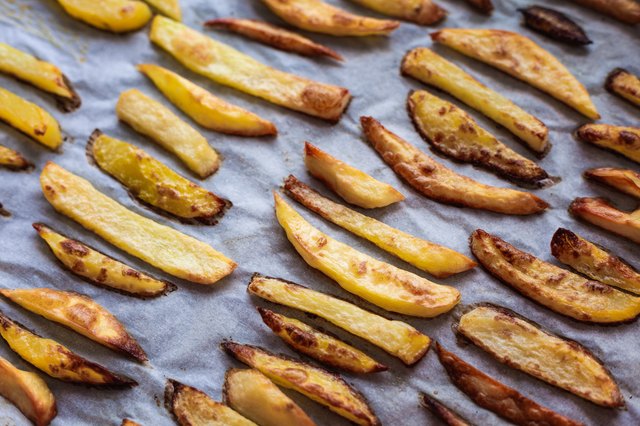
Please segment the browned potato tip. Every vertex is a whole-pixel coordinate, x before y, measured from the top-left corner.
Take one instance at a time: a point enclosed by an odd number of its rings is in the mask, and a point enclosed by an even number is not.
[[[611,92],[617,94],[635,105],[640,106],[640,78],[626,70],[621,68],[616,68],[608,75],[605,84],[605,88]]]
[[[574,200],[569,207],[569,211],[573,216],[586,221],[604,229],[629,239],[640,244],[640,209],[630,213],[619,210],[605,200],[601,198],[582,197]]]
[[[4,208],[2,203],[0,203],[0,216],[6,217],[10,217],[11,215],[11,213],[9,211]]]
[[[640,199],[640,173],[636,172],[632,170],[616,168],[594,168],[585,171],[584,176],[588,179],[607,185],[617,190]]]
[[[565,14],[556,10],[538,6],[532,6],[522,9],[518,9],[523,15],[525,25],[535,31],[567,44],[582,45],[587,45],[592,43],[581,26],[576,23]]]
[[[455,412],[446,406],[434,397],[425,393],[421,393],[420,398],[422,405],[426,408],[443,423],[448,426],[472,426],[471,424]]]
[[[18,171],[31,169],[35,166],[30,162],[18,152],[2,145],[0,145],[0,166],[10,170]]]
[[[630,24],[636,24],[640,23],[640,3],[635,0],[572,0],[581,5],[585,6],[612,17],[620,21]]]
[[[467,2],[480,12],[489,15],[493,12],[494,8],[494,6],[492,0],[466,0]]]

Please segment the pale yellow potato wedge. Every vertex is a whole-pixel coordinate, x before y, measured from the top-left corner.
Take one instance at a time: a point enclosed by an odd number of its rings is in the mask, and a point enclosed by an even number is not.
[[[585,6],[612,17],[620,21],[630,24],[636,24],[640,23],[640,4],[634,0],[572,0],[581,5]]]
[[[640,107],[640,78],[624,69],[620,68],[615,68],[608,76],[605,83],[606,89],[613,93],[618,95],[636,105]]]
[[[26,159],[18,152],[2,145],[0,145],[0,166],[12,170],[24,170],[28,169],[33,168],[33,164]]]
[[[40,180],[44,196],[58,212],[67,216],[119,248],[172,275],[200,284],[212,284],[233,272],[237,264],[201,241],[135,213],[95,189],[90,182],[71,173],[52,162],[48,162],[43,169]]]
[[[446,14],[445,10],[431,0],[398,0],[394,1],[382,0],[351,0],[354,2],[382,14],[423,25],[428,25],[433,24],[445,18]]]
[[[277,130],[274,124],[246,110],[222,100],[196,84],[165,68],[151,64],[142,64],[137,66],[137,69],[151,80],[162,94],[172,103],[202,127],[222,133],[243,136],[273,136],[277,134]]]
[[[615,126],[607,124],[587,124],[578,128],[575,133],[576,137],[580,140],[612,151],[622,155],[637,163],[640,163],[640,128],[630,127]]]
[[[446,426],[473,426],[458,414],[449,408],[432,396],[424,393],[421,393],[420,397],[422,405],[426,408]],[[439,344],[437,347],[440,348]]]
[[[268,378],[257,370],[253,369],[231,369],[226,372],[223,393],[225,402],[240,414],[262,426],[282,426],[286,425],[299,426],[316,426],[315,422],[291,399],[285,394]]]
[[[471,269],[476,266],[475,262],[464,255],[446,247],[413,236],[332,201],[324,197],[291,175],[284,181],[284,188],[291,197],[309,209],[337,225],[371,242],[384,250],[425,271],[438,278],[444,278]]]
[[[454,49],[461,53],[486,63],[545,92],[576,110],[591,119],[598,119],[600,116],[586,89],[557,58],[527,37],[513,32],[489,29],[444,29],[431,34],[432,40]]]
[[[361,117],[361,122],[366,138],[383,159],[395,172],[417,190],[429,198],[442,203],[492,211],[504,214],[525,215],[538,213],[543,211],[550,206],[543,200],[531,193],[486,185],[459,174],[437,162],[432,158],[388,130],[376,120],[370,117]]]
[[[338,36],[361,36],[388,35],[400,26],[398,21],[376,19],[353,14],[324,2],[320,0],[261,0],[272,12],[291,25],[298,28],[308,31]]]
[[[180,0],[144,0],[156,10],[160,13],[176,21],[182,21],[182,13],[180,5]]]
[[[322,369],[300,361],[273,354],[259,347],[240,344],[230,341],[225,341],[221,345],[224,350],[238,360],[259,371],[277,384],[286,388],[293,389],[356,424],[367,426],[378,426],[380,422],[362,395],[339,376]]]
[[[248,287],[249,292],[269,301],[300,310],[318,316],[347,331],[375,345],[409,365],[417,363],[427,352],[431,341],[429,337],[423,334],[408,324],[400,321],[387,319],[358,307],[351,303],[278,278],[265,277],[255,273]]]
[[[589,179],[605,184],[617,190],[640,199],[640,173],[628,169],[614,168],[595,168],[585,171],[584,176]]]
[[[417,275],[373,258],[342,243],[319,231],[306,221],[276,193],[274,193],[276,216],[291,243],[308,265],[319,270],[335,281],[344,289],[386,310],[418,317],[434,317],[453,309],[461,299],[459,291],[452,287],[434,283]]]
[[[0,289],[0,294],[20,306],[51,321],[58,323],[104,346],[116,351],[124,353],[142,362],[148,360],[145,352],[114,315],[90,298],[82,294],[45,288],[35,288],[31,289]]]
[[[174,21],[158,16],[153,21],[150,36],[151,41],[169,53],[187,68],[218,83],[244,92],[281,106],[332,122],[338,122],[351,98],[349,91],[342,87],[321,83],[281,71],[263,64],[223,43],[214,40],[188,27]]]
[[[116,33],[120,33],[134,31],[139,29],[146,25],[152,17],[151,11],[147,5],[141,1],[123,0],[57,0],[64,10],[72,17],[96,28]]]
[[[610,407],[624,407],[624,399],[615,381],[601,362],[586,348],[577,342],[562,338],[543,329],[512,311],[502,307],[489,305],[477,307],[461,316],[456,330],[479,347],[495,357],[498,361],[601,406]]]
[[[0,86],[0,120],[5,122],[19,131],[30,137],[37,142],[53,150],[57,149],[62,144],[63,139],[59,125],[55,118],[42,108],[5,89]]]
[[[602,198],[582,197],[574,200],[569,207],[569,212],[574,216],[609,231],[629,239],[640,244],[640,209],[634,211],[629,213],[619,210]]]
[[[182,120],[164,105],[145,95],[137,89],[131,89],[121,93],[116,108],[116,113],[119,119],[129,125],[138,132],[148,137],[170,152],[177,156],[187,167],[201,178],[205,178],[216,172],[220,165],[221,160],[218,154],[198,131]]]

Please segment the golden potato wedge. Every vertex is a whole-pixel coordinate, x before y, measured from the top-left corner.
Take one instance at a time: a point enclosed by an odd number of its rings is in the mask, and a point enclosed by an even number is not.
[[[90,182],[71,173],[54,163],[48,162],[43,169],[40,179],[44,196],[58,212],[67,216],[119,248],[172,275],[200,284],[212,284],[231,273],[237,264],[201,241],[135,213],[95,189]]]
[[[291,25],[298,28],[308,31],[338,36],[359,36],[388,35],[399,27],[400,23],[396,21],[376,19],[353,14],[324,2],[320,0],[261,0],[272,12]]]
[[[640,78],[621,68],[616,68],[608,75],[605,84],[606,89],[613,93],[618,95],[636,105],[640,107]]]
[[[640,199],[640,173],[628,169],[612,168],[595,168],[585,171],[584,176],[589,179],[605,184],[612,187],[617,190]]]
[[[183,221],[213,225],[222,217],[231,204],[228,200],[219,197],[213,193],[181,176],[168,167],[139,148],[128,143],[107,136],[96,130],[91,136],[87,145],[87,152],[100,168],[123,184],[132,196],[149,205]]]
[[[634,0],[572,0],[579,4],[590,8],[614,18],[620,21],[630,24],[636,24],[640,23],[640,4]]]
[[[494,6],[492,0],[466,0],[467,2],[480,12],[489,15],[493,12],[494,8]]]
[[[576,137],[580,140],[620,154],[640,164],[640,128],[616,126],[605,124],[587,124],[578,128],[575,133]]]
[[[57,149],[62,144],[63,139],[59,125],[55,118],[42,108],[1,87],[0,88],[0,120],[5,122],[19,131],[30,137],[37,142],[53,150]]]
[[[12,403],[36,426],[48,426],[57,414],[56,400],[45,381],[35,374],[30,372],[20,370],[15,367],[5,359],[0,356],[0,396],[2,396]]]
[[[33,168],[33,164],[26,159],[18,152],[2,145],[0,145],[0,166],[12,170],[16,170],[16,171],[29,169]]]
[[[347,164],[325,152],[308,142],[305,142],[304,153],[304,162],[309,173],[326,184],[326,186],[348,202],[363,208],[380,208],[404,200],[404,196],[390,185],[379,181],[367,174]]]
[[[432,396],[422,393],[420,397],[422,405],[432,413],[444,424],[448,426],[473,426],[459,415]]]
[[[532,161],[515,152],[499,141],[490,133],[478,125],[476,121],[464,111],[453,104],[437,97],[423,90],[411,92],[408,99],[408,112],[418,132],[430,145],[434,150],[455,160],[472,164],[481,167],[522,186],[539,188],[549,186],[554,183],[554,179],[550,178],[546,171]]]
[[[0,294],[20,306],[51,321],[58,323],[110,349],[127,354],[137,360],[143,362],[148,360],[147,355],[137,342],[128,332],[115,316],[103,307],[87,296],[77,293],[44,288],[34,288],[32,289],[0,289]]]
[[[545,92],[576,110],[591,119],[598,119],[600,116],[586,89],[557,58],[527,37],[513,32],[489,29],[444,29],[431,34],[432,40],[445,45],[458,51],[463,54],[486,63]]]
[[[388,130],[372,117],[361,117],[361,122],[366,138],[387,164],[401,177],[417,190],[429,198],[442,203],[491,211],[504,214],[525,215],[538,213],[544,211],[549,205],[543,200],[531,193],[486,185],[464,176],[460,175],[444,166]]]
[[[577,198],[569,205],[569,212],[574,216],[604,229],[627,238],[637,243],[640,243],[640,209],[628,213],[617,209],[604,199],[600,198],[583,197]]]
[[[123,0],[102,0],[97,2],[94,0],[58,0],[58,2],[67,13],[74,18],[96,28],[116,33],[120,33],[134,31],[139,29],[146,25],[152,17],[151,11],[147,5],[141,1]]]
[[[187,68],[216,82],[284,107],[332,122],[338,122],[349,103],[351,96],[346,88],[317,82],[278,70],[265,65],[225,44],[216,41],[179,23],[157,16],[153,22],[150,35],[151,41],[169,53]]]
[[[428,25],[433,24],[445,18],[446,14],[445,10],[431,0],[402,0],[398,1],[376,0],[351,0],[356,3],[382,14],[423,25]]]
[[[460,292],[453,287],[437,284],[410,272],[398,268],[390,264],[382,262],[341,243],[318,230],[306,221],[276,193],[274,193],[276,216],[291,243],[308,265],[319,270],[335,281],[344,289],[384,309],[402,314],[421,317],[433,317],[449,311],[460,301]]]
[[[255,346],[239,344],[231,341],[225,341],[221,345],[224,350],[238,360],[259,371],[280,386],[295,390],[358,425],[380,425],[380,422],[362,395],[339,376],[318,367],[290,358],[273,354],[261,348]]]
[[[305,426],[317,426],[300,407],[277,387],[271,380],[257,370],[253,369],[231,369],[226,372],[223,393],[225,403],[242,415],[262,426],[282,426],[286,425]]]
[[[388,353],[400,359],[407,365],[412,365],[418,362],[428,351],[430,343],[430,338],[404,322],[387,319],[358,307],[348,302],[281,279],[262,276],[258,274],[254,274],[248,287],[249,292],[269,301],[300,310],[318,316],[347,331],[379,347]]]
[[[68,112],[72,111],[80,107],[81,103],[81,99],[75,91],[67,77],[63,74],[59,68],[52,64],[38,59],[27,53],[0,42],[0,73],[8,74],[16,78],[53,95],[57,101],[58,105],[63,111]]]
[[[182,14],[180,4],[180,0],[143,0],[145,1],[160,13],[176,21],[182,21]]]
[[[539,155],[544,155],[550,148],[548,137],[549,132],[547,127],[538,119],[525,111],[503,96],[484,85],[459,67],[427,48],[419,47],[408,52],[403,59],[401,66],[401,73],[444,91],[485,115],[506,128],[527,144],[527,146]]]
[[[258,307],[258,310],[265,324],[286,343],[293,349],[323,364],[352,373],[361,374],[380,372],[388,370],[388,367],[376,361],[361,351],[331,336],[321,332],[302,322],[276,313],[270,310]]]
[[[140,424],[136,422],[129,419],[123,419],[121,426],[141,426]]]
[[[563,338],[542,329],[527,319],[506,308],[490,305],[476,307],[462,316],[457,326],[457,331],[479,347],[495,357],[498,361],[601,406],[610,407],[621,407],[625,404],[622,395],[615,381],[601,362],[586,348],[577,342]]]
[[[443,348],[440,344],[436,342],[436,352],[441,363],[453,383],[457,387],[479,406],[492,411],[515,425],[530,425],[543,424],[549,426],[585,426],[580,422],[574,421],[547,408],[526,397],[516,390],[494,379]]]

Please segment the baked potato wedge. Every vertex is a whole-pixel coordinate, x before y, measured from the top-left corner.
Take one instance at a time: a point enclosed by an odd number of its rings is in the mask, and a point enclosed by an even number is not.
[[[594,43],[589,38],[581,26],[568,16],[560,11],[553,9],[535,5],[518,10],[523,16],[524,24],[531,29],[552,39],[571,45],[586,45]]]
[[[300,112],[332,122],[338,122],[352,97],[346,88],[314,81],[278,70],[261,63],[227,45],[214,40],[190,28],[172,20],[158,16],[153,20],[150,36],[151,41],[169,53],[187,68],[218,83],[260,98],[272,103]]]
[[[477,10],[482,13],[489,15],[493,12],[494,8],[494,6],[492,0],[465,0]]]
[[[31,289],[0,289],[0,295],[28,310],[49,320],[60,324],[108,348],[128,355],[139,361],[143,362],[148,360],[146,353],[118,320],[109,311],[87,296],[73,292],[68,292],[45,288],[35,288]]]
[[[182,21],[182,13],[180,5],[180,0],[144,0],[156,10],[160,13],[176,21]]]
[[[638,243],[640,243],[640,209],[627,213],[616,208],[604,199],[600,198],[583,197],[577,198],[569,205],[569,211],[573,216]]]
[[[273,354],[261,348],[255,346],[239,344],[231,341],[225,341],[221,345],[224,350],[238,360],[259,371],[277,384],[300,393],[356,424],[368,426],[380,425],[380,422],[362,395],[339,376],[318,367],[290,358]]]
[[[136,422],[129,419],[123,419],[121,426],[141,426],[140,424]]]
[[[433,0],[402,0],[398,1],[376,0],[352,0],[353,2],[385,15],[423,25],[428,25],[436,23],[446,17],[446,11],[438,5]]]
[[[390,185],[379,181],[367,174],[321,150],[309,142],[305,142],[304,153],[304,162],[309,173],[314,177],[320,180],[330,189],[346,201],[363,208],[380,208],[404,200],[404,196]]]
[[[33,164],[26,159],[18,152],[2,145],[0,145],[0,166],[8,169],[17,171],[21,170],[25,170],[33,168]]]
[[[358,307],[351,303],[285,280],[254,274],[248,287],[249,292],[266,300],[303,311],[318,316],[343,329],[377,346],[392,355],[400,359],[407,365],[412,365],[418,362],[427,352],[431,341],[429,337],[423,334],[408,324],[400,321],[387,319]]]
[[[417,190],[429,198],[442,203],[492,211],[504,214],[525,215],[538,213],[544,211],[549,205],[544,201],[531,193],[486,185],[459,174],[439,163],[398,136],[389,131],[376,120],[371,117],[361,117],[361,122],[366,138],[387,164],[401,177]]]
[[[304,426],[316,426],[315,422],[291,399],[285,394],[268,378],[257,370],[253,369],[231,369],[226,372],[223,393],[225,403],[240,414],[262,426],[281,426],[285,425]]]
[[[472,426],[471,424],[459,415],[432,396],[422,393],[421,392],[420,398],[422,406],[426,408],[445,425],[450,426]]]
[[[620,154],[640,164],[640,128],[616,126],[607,124],[587,124],[578,128],[575,133],[576,137],[580,140]]]
[[[63,139],[59,125],[55,118],[42,108],[5,89],[0,86],[0,120],[6,123],[48,148],[55,150],[62,144]]]
[[[575,2],[626,23],[631,24],[636,24],[640,23],[640,4],[634,0],[572,0]]]
[[[589,179],[597,182],[605,184],[617,190],[640,199],[640,173],[628,169],[612,168],[596,168],[585,171],[584,176]]]
[[[640,78],[626,70],[621,68],[616,68],[608,75],[605,84],[605,88],[611,92],[618,95],[636,105],[640,107]]]
[[[67,216],[122,250],[174,276],[200,284],[212,284],[231,273],[237,264],[201,241],[135,213],[100,192],[86,180],[73,174],[54,163],[48,162],[43,169],[40,179],[44,196],[58,212]]]
[[[465,55],[486,63],[545,92],[591,119],[598,119],[600,116],[586,89],[557,58],[527,37],[513,32],[489,29],[444,29],[431,34],[432,40],[452,48]]]
[[[151,10],[143,1],[123,0],[102,0],[97,2],[93,0],[57,0],[64,10],[68,14],[74,18],[96,28],[115,33],[121,33],[133,31],[140,29],[148,23],[152,16]]]
[[[261,0],[272,12],[291,25],[304,30],[336,36],[361,36],[388,35],[399,27],[400,23],[396,21],[376,19],[353,14],[324,2],[320,0]]]

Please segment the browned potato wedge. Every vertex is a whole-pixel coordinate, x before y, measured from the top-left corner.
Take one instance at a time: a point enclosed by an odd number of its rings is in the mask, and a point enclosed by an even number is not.
[[[640,78],[621,68],[616,68],[607,77],[605,85],[606,89],[626,99],[636,105],[640,107]]]
[[[420,397],[422,405],[432,413],[447,426],[473,426],[459,415],[432,396],[422,393]]]
[[[550,53],[528,38],[517,33],[500,30],[484,29],[444,29],[431,34],[432,40],[445,45],[458,51],[463,54],[484,62],[547,93],[578,111],[589,118],[597,120],[600,116],[586,89],[569,71],[564,65]]]
[[[256,346],[245,345],[225,340],[221,345],[224,350],[238,360],[261,372],[277,384],[286,388],[292,389],[325,406],[334,412],[359,425],[369,426],[380,425],[380,422],[362,395],[339,376],[322,369],[303,362],[282,356],[276,355]]]
[[[468,3],[474,7],[479,11],[485,14],[486,14],[490,15],[493,11],[494,10],[494,6],[492,0],[466,0],[467,2]]]
[[[575,22],[567,15],[557,10],[539,6],[530,6],[519,10],[523,15],[525,25],[535,31],[561,42],[573,45],[587,45],[592,43],[580,25]]]
[[[379,0],[351,0],[354,2],[382,14],[423,25],[428,25],[433,24],[443,19],[446,15],[446,11],[431,0],[401,0],[397,1]]]
[[[637,243],[640,243],[640,209],[628,213],[617,209],[605,200],[601,198],[582,197],[584,198],[576,198],[569,207],[569,212],[576,217],[586,221],[609,231],[627,238]]]
[[[530,193],[486,185],[456,173],[437,162],[427,155],[385,128],[377,121],[370,117],[361,117],[361,123],[366,137],[369,142],[391,168],[417,190],[429,198],[443,203],[480,209],[506,214],[525,215],[537,213],[545,210],[549,206],[545,201]]]
[[[124,353],[140,361],[147,361],[148,359],[144,351],[137,342],[127,331],[123,325],[110,312],[87,296],[76,293],[44,288],[36,288],[32,289],[0,289],[0,294],[15,303],[32,312],[42,316],[51,321],[61,324],[82,335],[110,349]]]
[[[14,150],[4,146],[0,145],[0,166],[12,170],[24,170],[32,168],[34,165],[27,160],[18,152]]]
[[[472,400],[478,405],[493,412],[514,424],[523,426],[542,424],[549,426],[582,426],[583,424],[561,415],[545,407],[526,397],[516,390],[494,379],[443,348],[440,344],[436,343],[436,351],[439,359],[453,383]]]
[[[589,179],[611,186],[617,190],[640,199],[640,173],[636,172],[632,170],[615,168],[595,168],[585,171],[584,176]]]
[[[116,33],[120,33],[138,30],[144,26],[151,19],[152,15],[151,11],[147,5],[141,1],[125,0],[101,0],[96,2],[95,0],[58,0],[58,2],[67,13],[74,18],[94,27],[99,29]]]
[[[174,20],[178,21],[182,21],[182,13],[179,0],[144,0],[149,4],[155,9],[162,14]]]
[[[123,419],[121,426],[141,426],[140,424],[136,422],[129,419]]]
[[[585,6],[612,17],[620,21],[630,24],[636,24],[640,23],[640,4],[634,0],[572,0],[581,5]]]
[[[616,126],[605,124],[587,124],[578,128],[575,133],[576,137],[580,140],[620,154],[640,164],[640,128]]]
[[[0,203],[0,216],[6,217],[10,217],[11,215],[11,213],[3,207],[2,203]]]
[[[542,329],[527,319],[506,308],[488,305],[476,307],[462,316],[457,326],[457,331],[501,362],[550,384],[566,390],[596,404],[607,407],[624,407],[624,399],[615,381],[601,362],[586,348],[577,342],[563,338]]]

